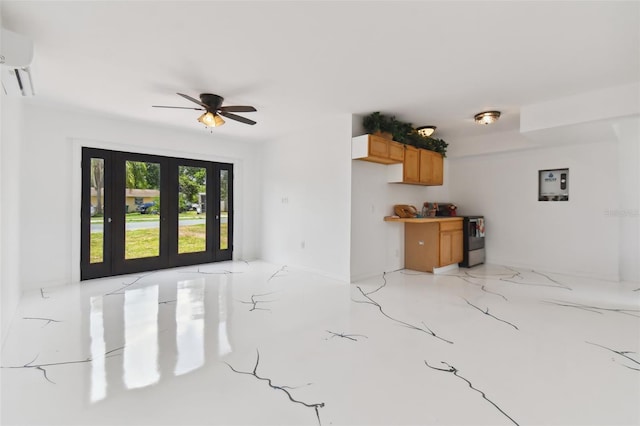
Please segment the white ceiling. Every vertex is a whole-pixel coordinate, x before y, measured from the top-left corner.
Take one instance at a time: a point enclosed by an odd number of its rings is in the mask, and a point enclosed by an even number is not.
[[[298,120],[313,115],[323,120],[325,114],[366,114],[378,110],[417,125],[438,125],[438,136],[452,143],[456,138],[518,129],[520,106],[640,80],[640,2],[462,1],[233,1],[41,1],[2,1],[2,26],[31,38],[35,44],[34,76],[38,102],[67,104],[103,113],[204,131],[196,120],[198,111],[150,108],[154,105],[192,106],[174,93],[180,92],[195,96],[208,91],[225,97],[225,105],[253,104],[259,112],[243,114],[259,122],[255,127],[229,121],[215,133],[257,141],[275,138]],[[472,115],[484,109],[503,110],[503,119],[494,126],[483,127],[473,124]]]

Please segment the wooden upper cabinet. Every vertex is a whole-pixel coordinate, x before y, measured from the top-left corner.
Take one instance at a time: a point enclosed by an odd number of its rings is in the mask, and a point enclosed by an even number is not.
[[[410,146],[406,146],[403,167],[403,183],[420,183],[420,150],[414,147]]]
[[[421,148],[420,155],[419,182],[424,185],[443,185],[443,159],[442,155],[436,152],[422,149]]]
[[[397,162],[403,162],[405,153],[405,145],[398,142],[393,141],[389,141],[389,158]]]
[[[389,139],[374,135],[364,135],[352,138],[352,159],[363,160],[383,164],[393,164],[402,163],[404,156],[404,145]]]
[[[369,138],[368,157],[373,157],[387,159],[389,158],[389,140],[381,137],[370,135]]]
[[[406,146],[403,167],[402,183],[416,184],[421,185],[443,185],[443,158],[441,154],[431,151],[417,148],[410,146]]]
[[[421,185],[443,185],[443,158],[441,154],[407,145],[380,136],[368,134],[352,138],[352,159],[356,159],[393,166],[388,167],[388,182]]]

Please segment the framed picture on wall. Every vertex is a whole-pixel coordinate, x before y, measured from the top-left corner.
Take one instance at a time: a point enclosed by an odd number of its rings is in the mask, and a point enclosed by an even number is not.
[[[538,201],[569,201],[569,168],[564,169],[557,169],[539,170],[539,188]]]

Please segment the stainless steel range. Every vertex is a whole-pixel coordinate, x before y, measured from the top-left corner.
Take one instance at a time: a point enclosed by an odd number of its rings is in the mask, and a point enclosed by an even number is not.
[[[464,234],[463,241],[463,261],[459,265],[463,267],[469,267],[484,263],[485,261],[485,231],[484,216],[463,216],[464,220],[463,225],[463,230]]]

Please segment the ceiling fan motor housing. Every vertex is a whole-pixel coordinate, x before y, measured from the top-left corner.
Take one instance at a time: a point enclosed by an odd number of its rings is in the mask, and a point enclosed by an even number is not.
[[[202,102],[208,106],[210,111],[215,112],[220,108],[223,102],[224,98],[214,94],[204,93],[199,95]]]

